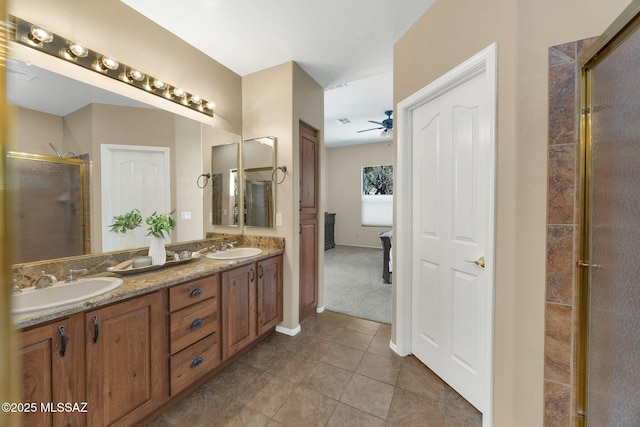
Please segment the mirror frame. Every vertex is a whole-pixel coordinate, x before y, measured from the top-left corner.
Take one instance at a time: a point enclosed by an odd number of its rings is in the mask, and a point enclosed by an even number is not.
[[[236,227],[240,228],[242,225],[242,216],[240,213],[238,202],[242,199],[242,190],[239,182],[241,177],[239,173],[240,169],[241,141],[231,141],[226,143],[211,146],[211,201],[211,216],[209,223],[215,227],[217,226],[230,227]],[[217,210],[215,204],[216,199],[214,193],[217,175],[222,175],[222,185],[223,189],[222,192],[224,196],[224,176],[227,170],[217,171],[214,166],[216,148],[227,147],[235,145],[235,168],[230,170],[235,172],[235,182],[236,212],[231,214],[236,215],[236,222],[231,224],[218,223],[214,223],[215,213]],[[222,203],[222,207],[224,207],[224,203]]]
[[[273,177],[276,167],[277,138],[273,136],[266,136],[244,140],[242,146],[242,173],[241,177],[242,181],[242,199],[244,202],[244,213],[242,216],[243,222],[243,226],[249,228],[263,228],[270,229],[275,228],[276,192],[276,186]],[[272,185],[270,189],[271,211],[268,217],[268,226],[264,226],[247,224],[246,220],[248,215],[247,208],[247,185],[246,172],[270,171],[270,181]],[[259,167],[253,167],[247,168],[247,144],[252,142],[264,144],[261,140],[268,140],[271,148],[271,164]]]

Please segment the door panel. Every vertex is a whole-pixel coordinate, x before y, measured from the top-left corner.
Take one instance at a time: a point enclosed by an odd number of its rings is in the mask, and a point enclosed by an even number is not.
[[[487,332],[491,326],[487,320],[487,297],[491,283],[483,267],[470,262],[487,256],[487,239],[493,231],[482,228],[487,222],[490,208],[488,187],[491,181],[490,172],[484,163],[489,157],[482,120],[487,120],[485,73],[470,78],[413,111],[412,122],[414,190],[413,236],[413,305],[412,310],[414,329],[412,344],[414,354],[469,401],[480,410],[484,409],[490,361],[486,360]]]
[[[101,163],[102,171],[102,246],[104,251],[124,249],[125,239],[116,233],[110,232],[108,226],[111,222],[113,217],[136,209],[140,210],[144,218],[154,212],[165,213],[171,211],[169,164],[169,149],[165,147],[147,147],[108,145],[103,145],[101,149],[102,159]],[[134,239],[133,247],[140,247],[149,246],[144,226],[133,230]]]
[[[640,33],[637,29],[588,69],[591,86],[587,88],[590,111],[590,163],[587,174],[589,203],[588,218],[588,233],[585,240],[588,244],[588,328],[586,425],[591,426],[640,425],[640,332],[640,298],[638,256],[640,249],[640,229],[638,225],[638,213],[640,209],[640,128],[636,119],[640,113],[640,76],[636,71],[640,65]]]
[[[311,128],[301,122],[299,127],[300,131],[299,147],[300,153],[300,222],[299,226],[300,258],[300,267],[299,284],[300,288],[299,307],[300,321],[314,312],[317,306],[318,246],[318,238],[317,179],[318,131]]]

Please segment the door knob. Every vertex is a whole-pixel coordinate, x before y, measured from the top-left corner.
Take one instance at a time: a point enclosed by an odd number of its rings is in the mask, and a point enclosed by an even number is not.
[[[485,268],[485,260],[484,255],[477,260],[465,260],[465,262],[467,262],[472,263],[482,268]]]

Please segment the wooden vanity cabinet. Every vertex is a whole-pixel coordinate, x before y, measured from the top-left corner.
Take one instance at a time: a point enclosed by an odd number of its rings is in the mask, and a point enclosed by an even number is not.
[[[84,352],[82,323],[79,317],[71,316],[55,322],[24,331],[19,334],[20,347],[18,354],[21,365],[22,390],[20,403],[33,405],[21,414],[22,425],[29,426],[55,427],[60,426],[86,426],[86,412],[54,412],[46,409],[61,402],[80,403],[85,401],[84,376]]]
[[[20,332],[21,345],[19,354],[22,365],[22,402],[36,402],[38,411],[24,414],[21,422],[26,426],[130,426],[149,420],[181,398],[183,392],[214,373],[216,368],[275,327],[283,318],[282,256],[279,255],[217,274],[88,311],[79,313]],[[41,411],[40,404],[79,403],[87,402],[86,412]]]
[[[256,299],[256,267],[255,263],[222,273],[222,323],[223,327],[222,336],[222,358],[226,360],[251,343],[257,338]]]
[[[222,273],[222,348],[223,360],[226,360],[256,340],[259,336],[275,327],[282,319],[283,314],[282,289],[282,256],[276,256]]]
[[[269,331],[283,320],[283,299],[282,256],[278,256],[257,262],[258,279],[257,288],[257,296],[258,300],[257,307],[257,318],[258,336]]]
[[[172,396],[176,395],[200,378],[210,372],[221,363],[220,336],[220,298],[220,274],[210,276],[169,288],[169,325],[170,336],[169,340],[170,354],[170,388]]]
[[[89,426],[131,426],[169,399],[168,380],[166,310],[166,292],[160,291],[84,313],[85,334],[87,399],[89,410],[87,414]]]

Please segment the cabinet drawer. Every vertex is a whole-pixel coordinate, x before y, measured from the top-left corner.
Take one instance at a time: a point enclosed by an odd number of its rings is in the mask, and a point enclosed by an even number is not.
[[[170,353],[173,354],[200,340],[206,336],[218,331],[219,316],[218,313],[218,298],[214,297],[170,314]]]
[[[170,373],[171,395],[175,395],[220,364],[221,360],[220,345],[218,338],[218,334],[215,333],[188,347],[170,358]]]
[[[169,311],[173,312],[187,306],[207,299],[213,297],[217,297],[220,280],[220,275],[216,275],[193,281],[172,287],[169,290]]]

